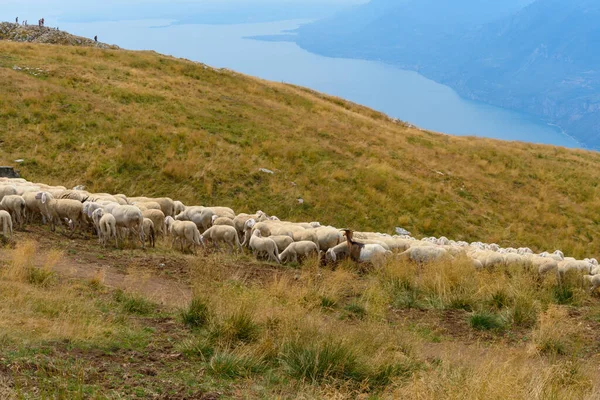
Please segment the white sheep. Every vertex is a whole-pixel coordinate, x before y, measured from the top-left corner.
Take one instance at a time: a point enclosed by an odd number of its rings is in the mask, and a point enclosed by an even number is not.
[[[276,244],[278,248],[279,253],[283,252],[290,244],[294,242],[292,238],[288,236],[284,235],[273,235],[268,237],[273,240]]]
[[[10,213],[13,220],[13,224],[16,224],[22,229],[25,218],[25,207],[26,209],[25,201],[22,196],[18,195],[5,195],[0,202],[0,208]]]
[[[180,201],[176,201],[178,200],[174,201],[174,214],[175,216],[185,211],[185,205]]]
[[[322,251],[326,251],[336,246],[343,241],[343,236],[341,232],[337,228],[331,227],[317,227],[315,231],[319,245],[319,249]]]
[[[242,251],[242,247],[238,235],[237,230],[233,226],[225,225],[215,225],[205,231],[202,235],[203,238],[211,240],[214,244],[217,249],[218,247],[218,243],[221,242],[225,243],[230,246],[232,252],[236,250]]]
[[[156,247],[155,246],[155,228],[154,224],[152,220],[148,218],[143,218],[143,229],[145,238],[147,239],[152,248]],[[159,211],[161,210],[157,210],[155,211]]]
[[[590,292],[595,292],[600,286],[600,275],[584,275],[584,282],[588,282],[592,285],[590,288]]]
[[[235,228],[234,220],[228,217],[220,217],[217,215],[213,215],[212,218],[212,224],[213,226],[218,225],[225,225],[230,226]]]
[[[293,231],[292,235],[294,242],[309,241],[313,242],[319,249],[320,247],[320,243],[318,239],[318,236],[315,230],[315,229],[310,228],[310,229],[299,230]]]
[[[252,250],[255,257],[262,253],[266,253],[268,255],[269,259],[281,264],[278,249],[276,243],[272,239],[268,238],[263,238],[261,233],[259,230],[255,230],[249,240],[249,246]]]
[[[148,218],[153,222],[154,230],[155,234],[160,235],[166,235],[164,223],[166,217],[163,212],[159,209],[150,209],[148,210],[142,211],[143,218]]]
[[[173,238],[171,248],[178,239],[181,243],[181,252],[186,251],[183,249],[191,249],[195,254],[195,247],[202,245],[202,237],[195,223],[190,221],[181,221],[173,219],[170,215],[165,218],[165,225],[168,232]]]
[[[115,247],[119,248],[118,247],[118,240],[116,219],[115,219],[114,215],[108,213],[104,213],[98,221],[98,234],[101,241],[105,248],[107,243],[113,237],[115,241]],[[103,211],[99,209],[94,212]],[[101,213],[97,213],[97,215]]]
[[[290,244],[279,256],[281,261],[284,262],[290,260],[294,262],[298,262],[298,257],[307,257],[313,254],[318,254],[319,250],[317,246],[314,242],[310,241],[298,241]]]
[[[415,262],[420,263],[429,263],[437,260],[447,255],[449,253],[444,248],[431,246],[418,246],[414,247],[411,247],[405,251],[399,254],[400,258],[407,258]]]
[[[4,196],[11,195],[15,195],[17,194],[17,190],[15,186],[13,185],[0,185],[0,202]]]
[[[12,218],[8,212],[4,210],[0,210],[0,225],[2,228],[2,235],[8,238],[12,236],[13,230]]]
[[[212,218],[215,213],[211,210],[207,208],[199,206],[186,207],[185,211],[176,216],[174,220],[183,221],[188,221],[192,222],[197,226],[198,230],[202,233],[207,229],[211,227],[212,223]]]
[[[115,218],[117,228],[123,228],[129,231],[131,235],[137,233],[143,249],[145,246],[145,237],[143,227],[143,216],[141,211],[136,207],[132,205],[118,205],[109,210],[104,210],[108,213],[112,214]]]
[[[56,199],[48,192],[41,192],[41,205],[42,213],[48,217],[49,219],[51,230],[54,232],[56,221],[61,221],[68,220],[71,228],[71,236],[79,225],[80,226],[83,220],[83,206],[81,202],[77,200],[67,199]]]

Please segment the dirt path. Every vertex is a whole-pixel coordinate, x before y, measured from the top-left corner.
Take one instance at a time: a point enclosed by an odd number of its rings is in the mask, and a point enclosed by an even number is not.
[[[168,251],[161,249],[150,249],[146,251],[139,249],[103,249],[95,239],[78,236],[73,239],[59,233],[49,234],[43,227],[29,226],[25,232],[15,232],[14,242],[19,243],[29,240],[36,241],[38,248],[34,260],[34,265],[41,267],[45,265],[48,251],[55,249],[62,251],[63,255],[53,268],[61,277],[68,279],[90,280],[95,279],[109,287],[137,293],[157,303],[173,307],[180,307],[188,303],[192,296],[190,284],[190,263],[194,256],[172,254]],[[9,259],[12,251],[3,247],[0,251],[0,258]]]

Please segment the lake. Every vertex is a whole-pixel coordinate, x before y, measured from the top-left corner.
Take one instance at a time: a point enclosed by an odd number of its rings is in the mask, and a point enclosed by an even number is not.
[[[293,42],[253,40],[249,36],[273,35],[293,29],[306,21],[285,21],[269,23],[226,25],[179,25],[167,20],[129,21],[78,23],[54,22],[62,29],[81,36],[92,37],[97,34],[100,41],[119,45],[124,48],[151,50],[204,63],[219,68],[223,67],[269,80],[292,83],[344,98],[367,106],[426,129],[457,135],[470,135],[573,147],[581,147],[577,141],[562,133],[559,129],[531,116],[462,98],[450,88],[430,80],[412,71],[403,70],[380,62],[326,57],[313,54],[300,48]]]

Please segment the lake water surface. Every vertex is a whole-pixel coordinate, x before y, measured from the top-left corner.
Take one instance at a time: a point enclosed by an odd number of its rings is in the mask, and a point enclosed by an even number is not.
[[[149,50],[202,62],[215,67],[223,67],[269,80],[286,82],[304,86],[365,105],[426,129],[459,135],[470,135],[557,145],[569,147],[580,147],[578,142],[564,134],[558,129],[528,115],[464,99],[451,89],[428,79],[415,72],[403,70],[380,62],[326,57],[313,54],[298,47],[295,43],[253,40],[250,36],[271,35],[295,28],[305,21],[285,21],[270,23],[231,25],[171,25],[171,21],[142,20],[86,23],[57,23],[61,29],[81,36],[92,37],[97,34],[100,41],[116,44],[124,48]]]

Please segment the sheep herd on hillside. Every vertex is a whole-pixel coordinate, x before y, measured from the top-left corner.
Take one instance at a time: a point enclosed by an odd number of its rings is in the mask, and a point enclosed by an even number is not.
[[[248,247],[256,257],[279,263],[295,262],[312,255],[319,255],[325,262],[334,263],[348,258],[356,262],[370,262],[376,264],[392,256],[418,263],[428,263],[447,257],[468,256],[474,267],[479,269],[513,265],[533,268],[541,274],[555,273],[560,281],[569,270],[581,273],[593,292],[600,286],[600,266],[595,258],[579,260],[566,256],[559,250],[537,254],[528,248],[502,248],[496,244],[470,243],[434,237],[419,239],[406,235],[393,235],[370,232],[355,232],[330,226],[323,226],[318,222],[284,222],[259,210],[255,214],[237,213],[228,207],[187,206],[170,198],[130,197],[123,194],[90,193],[83,187],[68,188],[29,182],[21,178],[0,178],[0,227],[5,238],[12,235],[13,226],[22,229],[24,224],[39,222],[48,225],[51,231],[55,231],[57,225],[71,236],[76,232],[96,234],[103,246],[113,245],[117,248],[125,239],[137,243],[144,249],[147,243],[154,248],[156,237],[170,237],[171,246],[194,253],[198,247],[219,249],[223,247],[232,252],[241,252]]]

